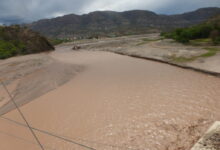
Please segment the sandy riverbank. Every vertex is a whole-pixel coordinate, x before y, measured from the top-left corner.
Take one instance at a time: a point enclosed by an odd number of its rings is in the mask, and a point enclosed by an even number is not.
[[[41,54],[29,55],[11,58],[0,62],[0,78],[8,87],[10,92],[19,106],[23,105],[40,96],[52,90],[53,90],[62,85],[71,79],[79,72],[83,70],[83,66],[74,65],[61,62],[53,58],[47,53],[43,53]],[[1,84],[0,87],[0,115],[6,113],[14,108],[14,105],[10,101],[8,94],[5,91]]]
[[[88,50],[92,50],[97,51],[97,50],[114,52],[115,53],[126,55],[150,59],[150,60],[161,61],[165,63],[173,64],[185,67],[186,68],[191,68],[196,70],[200,70],[205,72],[209,72],[216,73],[220,75],[220,52],[211,57],[200,57],[199,56],[208,52],[206,48],[208,47],[220,49],[220,46],[199,46],[185,45],[177,43],[172,40],[166,39],[160,39],[163,38],[158,35],[160,34],[148,34],[146,35],[132,36],[109,39],[105,39],[75,42],[76,44],[80,45],[83,49]],[[193,60],[191,59],[197,57],[199,58]]]

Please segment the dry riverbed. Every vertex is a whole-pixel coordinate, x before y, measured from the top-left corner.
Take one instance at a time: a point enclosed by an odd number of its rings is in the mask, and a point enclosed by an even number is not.
[[[181,44],[169,39],[164,39],[157,34],[146,34],[148,35],[131,36],[112,39],[88,40],[86,41],[74,42],[78,45],[82,46],[83,49],[90,50],[95,50],[108,51],[117,53],[125,55],[135,56],[140,57],[153,59],[161,61],[179,65],[180,66],[185,66],[193,68],[199,69],[210,72],[214,72],[220,73],[220,46],[199,46],[185,45]]]
[[[127,54],[133,54],[167,60],[167,55],[170,47],[174,47],[171,49],[176,55],[187,56],[201,55],[207,51],[199,47],[185,46],[168,41],[159,39],[158,35],[152,34],[151,35],[137,36],[109,39],[82,41],[76,43],[83,48],[77,52],[72,50],[73,44],[71,43],[60,45],[56,47],[56,51],[50,53],[22,56],[0,61],[0,66],[1,78],[7,86],[27,119],[42,143],[46,149],[53,150],[84,150],[89,148],[88,147],[100,150],[189,150],[203,134],[213,122],[220,119],[220,105],[219,98],[220,80],[216,77],[152,61],[143,60],[116,54],[107,51],[117,52]],[[0,121],[0,149],[7,150],[40,150],[27,128],[22,126],[23,122],[17,111],[13,109],[13,105],[9,101],[9,97],[1,85],[0,88],[0,102],[1,106],[0,110],[1,114]],[[141,40],[147,36],[148,40]],[[206,58],[210,59],[217,56]]]

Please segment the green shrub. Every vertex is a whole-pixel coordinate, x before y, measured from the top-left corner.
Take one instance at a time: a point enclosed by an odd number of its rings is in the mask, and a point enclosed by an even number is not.
[[[12,43],[1,40],[0,41],[0,59],[4,59],[15,55],[17,54],[17,49],[18,51],[17,47],[13,44]]]
[[[171,32],[163,33],[161,33],[161,36],[163,36],[166,38],[170,38],[182,43],[187,43],[191,40],[199,39],[210,38],[211,38],[214,44],[219,44],[220,42],[220,24],[216,22],[207,22],[209,23],[205,23],[191,27],[187,28],[183,28],[177,29]]]
[[[212,40],[214,44],[219,44],[220,42],[220,30],[214,29],[216,30],[211,31],[210,33],[210,37]]]
[[[0,59],[3,59],[17,55],[19,55],[35,53],[51,50],[55,49],[54,48],[47,40],[45,37],[39,35],[39,33],[34,32],[31,30],[27,28],[18,26],[19,25],[14,25],[12,26],[0,26]]]
[[[217,38],[212,39],[213,43],[216,45],[220,44],[220,37],[215,37]]]

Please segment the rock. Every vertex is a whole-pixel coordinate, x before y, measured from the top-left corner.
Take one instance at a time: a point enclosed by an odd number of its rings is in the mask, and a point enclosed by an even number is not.
[[[215,122],[214,124],[207,132],[195,145],[191,150],[220,150],[220,122]]]
[[[81,49],[81,46],[73,45],[75,46],[71,49],[73,50],[77,50]]]

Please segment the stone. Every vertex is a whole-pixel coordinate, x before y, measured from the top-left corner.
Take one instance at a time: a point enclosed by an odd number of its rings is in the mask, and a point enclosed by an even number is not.
[[[191,150],[220,150],[220,121],[216,121],[218,122],[215,122],[205,134],[194,146]]]

